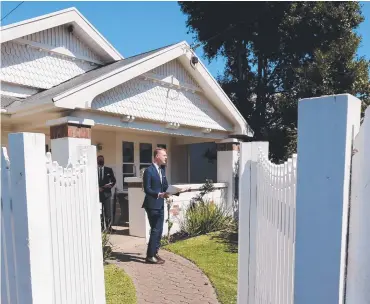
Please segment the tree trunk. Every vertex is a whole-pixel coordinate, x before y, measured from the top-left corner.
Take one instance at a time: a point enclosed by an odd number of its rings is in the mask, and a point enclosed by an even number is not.
[[[262,140],[263,138],[262,130],[264,126],[266,106],[265,101],[264,86],[265,78],[265,61],[262,55],[258,53],[257,70],[257,81],[256,96],[256,107],[253,114],[253,130],[255,134],[255,140]]]

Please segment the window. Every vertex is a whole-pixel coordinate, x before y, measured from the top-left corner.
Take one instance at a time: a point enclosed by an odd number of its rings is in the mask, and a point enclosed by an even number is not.
[[[128,188],[128,184],[124,182],[124,178],[127,177],[134,177],[135,175],[134,154],[134,143],[132,142],[123,142],[122,145],[122,156],[123,162],[122,166],[123,180],[123,188],[124,190]]]
[[[132,142],[123,142],[122,146],[123,156],[123,162],[126,163],[133,163],[134,161],[134,143]]]
[[[150,166],[152,162],[152,144],[146,143],[140,143],[140,170],[144,168],[146,168]]]

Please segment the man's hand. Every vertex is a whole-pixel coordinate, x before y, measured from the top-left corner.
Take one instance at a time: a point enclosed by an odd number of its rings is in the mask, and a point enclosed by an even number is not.
[[[102,187],[104,188],[112,188],[112,185],[111,184],[107,184]]]
[[[170,196],[166,193],[159,193],[158,197],[161,198],[167,198]]]
[[[179,194],[187,192],[190,192],[191,191],[191,187],[183,189],[182,189],[177,193]]]

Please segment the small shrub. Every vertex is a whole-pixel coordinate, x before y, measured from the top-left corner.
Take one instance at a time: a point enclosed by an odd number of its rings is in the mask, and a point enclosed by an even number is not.
[[[222,204],[220,205],[215,204],[213,201],[207,200],[196,203],[191,204],[185,211],[185,217],[182,223],[182,230],[192,237],[195,236],[205,234],[212,232],[227,230],[234,225],[234,221]]]
[[[110,236],[110,235],[109,231],[105,230],[102,233],[102,241],[103,259],[104,264],[105,262],[105,261],[111,257],[112,250],[110,240],[109,242]]]
[[[213,192],[215,189],[212,180],[206,179],[205,183],[204,183],[200,189],[200,193],[192,199],[191,206],[193,206],[197,203],[202,202],[204,202],[204,196],[209,193]]]
[[[217,231],[229,230],[235,224],[233,218],[229,214],[228,210],[222,204],[216,205],[213,201],[204,199],[205,195],[214,191],[215,189],[212,180],[206,180],[204,184],[200,189],[200,193],[192,199],[189,206],[186,209],[184,219],[181,224],[181,228],[183,233],[191,237]]]

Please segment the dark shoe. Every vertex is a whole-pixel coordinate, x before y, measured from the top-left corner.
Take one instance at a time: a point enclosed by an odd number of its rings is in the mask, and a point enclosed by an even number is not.
[[[157,259],[156,257],[147,257],[145,261],[147,262],[145,263],[156,264],[162,264],[164,263],[163,259],[162,261]]]
[[[162,261],[164,264],[165,260],[161,258],[157,253],[155,256],[155,257],[158,261]]]

